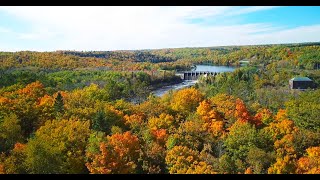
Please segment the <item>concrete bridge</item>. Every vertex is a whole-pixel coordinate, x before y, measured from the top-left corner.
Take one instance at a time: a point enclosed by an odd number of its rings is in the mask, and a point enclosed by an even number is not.
[[[210,76],[214,76],[218,74],[217,72],[200,71],[199,71],[189,71],[185,72],[177,74],[178,75],[184,80],[197,80],[201,75]]]

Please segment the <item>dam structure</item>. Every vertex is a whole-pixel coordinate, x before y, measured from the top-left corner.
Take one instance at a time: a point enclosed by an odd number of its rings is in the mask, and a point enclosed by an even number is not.
[[[184,72],[175,74],[178,75],[182,78],[180,79],[187,80],[197,80],[201,75],[208,76],[214,76],[218,74],[217,72],[201,71],[188,71]]]

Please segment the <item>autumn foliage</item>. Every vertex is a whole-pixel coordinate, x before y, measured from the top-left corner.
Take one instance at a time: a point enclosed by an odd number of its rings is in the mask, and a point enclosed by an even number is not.
[[[140,149],[139,140],[137,136],[133,135],[129,132],[126,132],[122,134],[115,134],[111,136],[106,137],[108,141],[100,144],[100,153],[96,154],[87,153],[87,156],[90,160],[86,165],[90,173],[99,174],[108,174],[115,173],[117,174],[134,173],[137,167],[137,161],[139,157],[139,153]]]
[[[320,92],[319,88],[320,76],[320,43],[303,43],[303,44],[185,48],[126,51],[66,51],[44,52],[25,51],[13,52],[0,52],[0,174],[122,174],[126,173],[149,174],[224,174],[228,173],[261,174],[320,174],[320,120]],[[190,70],[194,64],[210,63],[237,67],[233,72],[218,73],[214,76],[200,77],[194,87],[171,91],[160,97],[150,93],[157,88],[183,82],[176,72]],[[315,86],[305,91],[288,89],[288,80],[297,76],[306,76],[313,80]],[[241,60],[248,60],[249,64],[240,68]]]
[[[297,163],[297,173],[308,174],[320,174],[320,147],[311,147],[306,150],[307,154],[306,156],[300,158]]]

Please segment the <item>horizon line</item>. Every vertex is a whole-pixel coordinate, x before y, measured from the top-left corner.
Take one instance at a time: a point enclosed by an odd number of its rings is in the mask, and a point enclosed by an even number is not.
[[[315,44],[320,43],[320,41],[315,41],[311,42],[307,42],[283,43],[278,43],[260,44],[255,44],[237,45],[226,45],[208,46],[195,46],[193,47],[189,46],[183,47],[159,48],[140,49],[126,49],[108,50],[66,50],[68,49],[62,50],[43,51],[28,50],[10,51],[4,51],[0,50],[0,52],[8,52],[12,53],[21,52],[58,52],[62,51],[81,52],[107,52],[126,51],[151,51],[156,50],[173,49],[177,49],[200,48],[198,49],[205,48],[210,48],[229,47],[236,47],[255,46],[261,46],[280,45],[290,45],[309,44]]]

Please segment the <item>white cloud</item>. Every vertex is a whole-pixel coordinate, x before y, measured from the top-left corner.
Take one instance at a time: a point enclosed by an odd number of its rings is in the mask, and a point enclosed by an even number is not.
[[[248,7],[240,9],[234,11],[230,11],[225,14],[227,16],[232,16],[237,15],[246,14],[258,11],[270,10],[271,9],[278,8],[275,6],[254,6],[252,7]]]
[[[193,24],[187,21],[195,18],[206,19],[221,17],[225,17],[232,18],[232,16],[271,9],[276,7],[177,7],[91,7],[0,7],[0,11],[5,11],[13,16],[30,24],[31,30],[27,32],[15,33],[17,39],[33,42],[45,42],[49,45],[36,49],[41,51],[62,49],[79,50],[105,50],[128,49],[143,49],[177,47],[207,46],[253,44],[270,43],[282,41],[286,41],[291,39],[295,41],[320,40],[320,28],[317,26],[304,27],[287,30],[283,30],[283,27],[276,27],[271,24],[262,22],[254,24],[216,25],[204,26],[200,24]],[[29,43],[27,44],[18,46],[24,49],[34,49],[39,47]],[[11,48],[16,50],[16,46]]]
[[[270,33],[263,34],[252,36],[252,38],[256,41],[260,41],[264,43],[290,43],[309,42],[313,42],[320,41],[320,25],[314,25],[310,26],[303,26],[295,28],[278,31]]]
[[[32,32],[20,33],[16,33],[16,35],[18,39],[29,40],[49,40],[58,37],[59,34],[55,32],[50,31],[49,29],[43,28],[35,28],[37,29],[33,29]]]
[[[9,28],[1,27],[0,28],[0,33],[10,33],[11,31]]]

